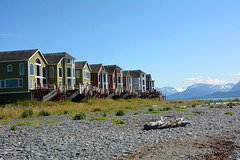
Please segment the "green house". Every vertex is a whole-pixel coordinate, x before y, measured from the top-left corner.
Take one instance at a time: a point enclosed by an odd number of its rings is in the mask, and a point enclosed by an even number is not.
[[[48,71],[48,80],[49,84],[56,84],[60,87],[65,87],[67,84],[68,88],[69,89],[73,89],[76,82],[75,81],[75,58],[65,52],[60,52],[62,53],[55,53],[43,54],[46,59],[48,62],[48,67],[47,65]]]
[[[77,62],[75,63],[76,73],[76,84],[85,84],[83,85],[91,84],[91,80],[90,77],[91,73],[91,69],[87,61],[83,61],[81,62]]]
[[[0,66],[1,70],[0,75],[0,102],[4,103],[14,101],[28,99],[32,99],[32,95],[30,91],[37,88],[38,86],[42,86],[47,85],[47,69],[46,67],[48,63],[42,54],[39,49],[33,49],[31,50],[26,50],[12,51],[0,52]]]

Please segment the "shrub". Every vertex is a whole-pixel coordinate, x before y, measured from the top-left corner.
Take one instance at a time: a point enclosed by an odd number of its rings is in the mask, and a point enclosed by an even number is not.
[[[102,114],[102,117],[106,117],[107,116],[105,112]]]
[[[16,130],[17,129],[15,125],[11,126],[10,125],[11,130]]]
[[[112,123],[119,124],[125,124],[127,122],[125,120],[119,119],[115,119],[117,120],[112,120]]]
[[[172,110],[172,108],[168,106],[163,108],[162,107],[162,111],[165,111]]]
[[[93,111],[94,112],[102,111],[102,109],[100,108],[94,108]]]
[[[134,115],[138,115],[139,113],[138,112],[134,112]]]
[[[50,116],[52,114],[48,111],[41,110],[38,115],[39,116]]]
[[[23,111],[21,115],[22,118],[32,117],[33,115],[33,110],[31,109],[27,109]]]
[[[73,119],[74,120],[79,120],[86,119],[86,114],[84,113],[80,113],[76,115],[75,115]]]
[[[192,107],[196,107],[198,105],[194,104],[193,103]]]
[[[116,113],[116,116],[124,116],[125,114],[126,113],[122,110],[118,110]]]
[[[154,107],[153,109],[152,107],[148,109],[149,112],[154,111]]]
[[[229,106],[231,108],[234,106],[236,106],[236,104],[231,102],[226,105]]]
[[[87,120],[92,121],[96,120],[98,121],[101,120],[106,120],[106,118],[104,117],[94,117]]]
[[[231,112],[226,112],[223,114],[229,115],[233,115],[235,113]]]
[[[69,113],[69,111],[68,110],[64,110],[64,113],[65,115]]]

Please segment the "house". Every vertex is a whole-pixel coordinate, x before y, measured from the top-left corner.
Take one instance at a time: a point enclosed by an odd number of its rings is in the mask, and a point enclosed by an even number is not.
[[[75,62],[76,78],[76,84],[80,84],[79,83],[86,85],[91,84],[91,77],[90,79],[91,73],[91,69],[87,61],[83,61],[81,62]]]
[[[129,71],[122,71],[123,76],[122,80],[123,78],[123,89],[127,91],[132,91],[132,77]]]
[[[101,64],[92,64],[90,65],[91,71],[91,84],[94,86],[98,87],[100,89],[108,89],[108,83],[107,79],[108,75],[108,72],[106,72],[105,67]]]
[[[118,67],[120,66],[114,65],[105,65],[104,67],[105,69],[108,73],[108,85],[109,89],[115,89],[120,88],[118,89],[123,89],[122,76],[122,68]]]
[[[146,73],[140,70],[129,70],[130,74],[132,77],[132,89],[134,89],[138,91],[146,92]]]
[[[74,88],[75,82],[75,58],[65,52],[61,52],[59,53],[53,53],[43,54],[46,59],[48,62],[48,67],[47,65],[48,70],[47,75],[48,73],[48,82],[51,84],[56,84],[61,87],[67,85],[69,89],[70,89]]]
[[[154,82],[156,81],[152,80],[151,75],[152,74],[146,74],[146,90],[150,92],[151,92],[155,89]]]
[[[39,86],[44,86],[48,84],[47,77],[47,66],[48,62],[40,51],[39,49],[34,49],[30,50],[24,50],[12,51],[0,52],[0,66],[1,70],[0,75],[0,101],[4,103],[4,102],[8,102],[27,99],[32,100],[32,95],[30,90],[35,89]]]

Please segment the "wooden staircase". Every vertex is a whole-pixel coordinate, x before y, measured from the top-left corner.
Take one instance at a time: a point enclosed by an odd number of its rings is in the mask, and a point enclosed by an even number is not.
[[[56,97],[56,96],[58,93],[56,89],[54,89],[54,90],[50,92],[43,97],[43,101],[49,101],[55,97]]]

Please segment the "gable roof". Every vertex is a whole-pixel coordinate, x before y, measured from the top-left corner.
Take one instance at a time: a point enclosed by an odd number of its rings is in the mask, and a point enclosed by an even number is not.
[[[124,77],[129,76],[127,77],[132,77],[129,71],[122,71],[122,73]]]
[[[80,62],[75,62],[75,68],[81,69],[84,68],[84,67],[87,62],[88,61],[84,61]]]
[[[89,65],[91,69],[91,72],[94,73],[98,73],[100,70],[102,66],[102,64],[92,64],[90,65]]]
[[[22,61],[29,60],[32,56],[32,55],[38,51],[40,50],[38,49],[33,49],[29,50],[22,50],[12,51],[8,51],[0,52],[0,62],[15,61]]]
[[[47,60],[49,64],[58,64],[61,60],[63,58],[67,58],[76,59],[67,53],[65,52],[61,52],[59,53],[51,53],[43,54],[46,59]]]
[[[151,74],[146,74],[146,81],[152,81]]]
[[[104,66],[106,71],[111,74],[113,74],[116,69],[118,69],[122,70],[123,69],[116,65],[106,65]]]
[[[132,77],[140,77],[141,72],[142,73],[144,74],[146,73],[140,70],[129,70],[130,73]]]

